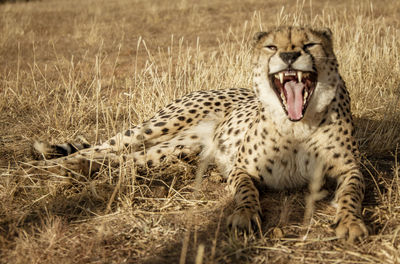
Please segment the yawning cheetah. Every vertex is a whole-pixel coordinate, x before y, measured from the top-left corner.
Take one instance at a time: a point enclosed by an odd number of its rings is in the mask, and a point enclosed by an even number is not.
[[[59,158],[41,161],[35,165],[47,165],[46,171],[65,175],[69,171],[89,174],[95,172],[104,164],[115,165],[122,159],[140,166],[155,166],[168,155],[174,155],[181,158],[190,155],[214,162],[221,173],[227,177],[228,183],[232,188],[236,207],[228,222],[234,228],[248,229],[254,222],[259,223],[261,211],[258,191],[255,186],[255,182],[279,189],[295,187],[306,184],[318,167],[322,175],[338,180],[335,198],[337,209],[334,225],[337,235],[351,241],[368,234],[361,216],[361,204],[364,193],[364,182],[359,167],[359,154],[354,132],[350,110],[350,99],[343,80],[339,75],[337,61],[332,48],[331,31],[327,29],[318,30],[309,28],[282,27],[272,31],[256,33],[254,44],[254,90],[234,89],[194,92],[168,105],[148,121],[118,134],[101,145],[79,150],[71,144],[55,145],[36,143],[36,148],[46,155],[50,153],[74,154]],[[133,150],[128,154],[118,154],[126,148]]]

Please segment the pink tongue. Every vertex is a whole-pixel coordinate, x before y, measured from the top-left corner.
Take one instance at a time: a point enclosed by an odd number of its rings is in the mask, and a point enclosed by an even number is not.
[[[288,115],[291,120],[299,120],[302,118],[303,102],[303,94],[304,84],[300,82],[301,83],[298,83],[294,81],[290,81],[285,83],[284,88],[286,93],[287,101],[287,109]]]

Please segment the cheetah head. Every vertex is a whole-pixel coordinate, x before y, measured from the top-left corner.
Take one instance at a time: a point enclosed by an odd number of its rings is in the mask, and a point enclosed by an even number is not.
[[[279,105],[280,112],[284,112],[290,121],[299,121],[303,119],[309,106],[312,105],[313,110],[308,112],[321,111],[330,101],[333,97],[335,88],[328,81],[327,75],[329,75],[328,71],[333,69],[331,64],[336,66],[336,60],[332,48],[331,33],[330,29],[316,30],[308,28],[292,27],[282,27],[273,31],[257,33],[255,37],[255,85],[256,92],[262,102],[270,106]],[[318,98],[314,99],[317,92]]]

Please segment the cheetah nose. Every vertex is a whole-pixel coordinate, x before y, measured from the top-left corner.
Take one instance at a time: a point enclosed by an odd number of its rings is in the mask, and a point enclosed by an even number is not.
[[[279,55],[284,62],[290,65],[291,64],[302,54],[299,52],[283,52],[279,54]]]

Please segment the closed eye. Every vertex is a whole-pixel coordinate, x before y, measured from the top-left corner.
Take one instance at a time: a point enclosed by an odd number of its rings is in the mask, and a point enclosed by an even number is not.
[[[318,45],[320,45],[320,43],[306,43],[308,44],[304,44],[303,49],[305,49],[305,50],[315,46]]]
[[[264,47],[268,49],[268,50],[275,51],[277,50],[277,47],[274,45],[268,45]]]

